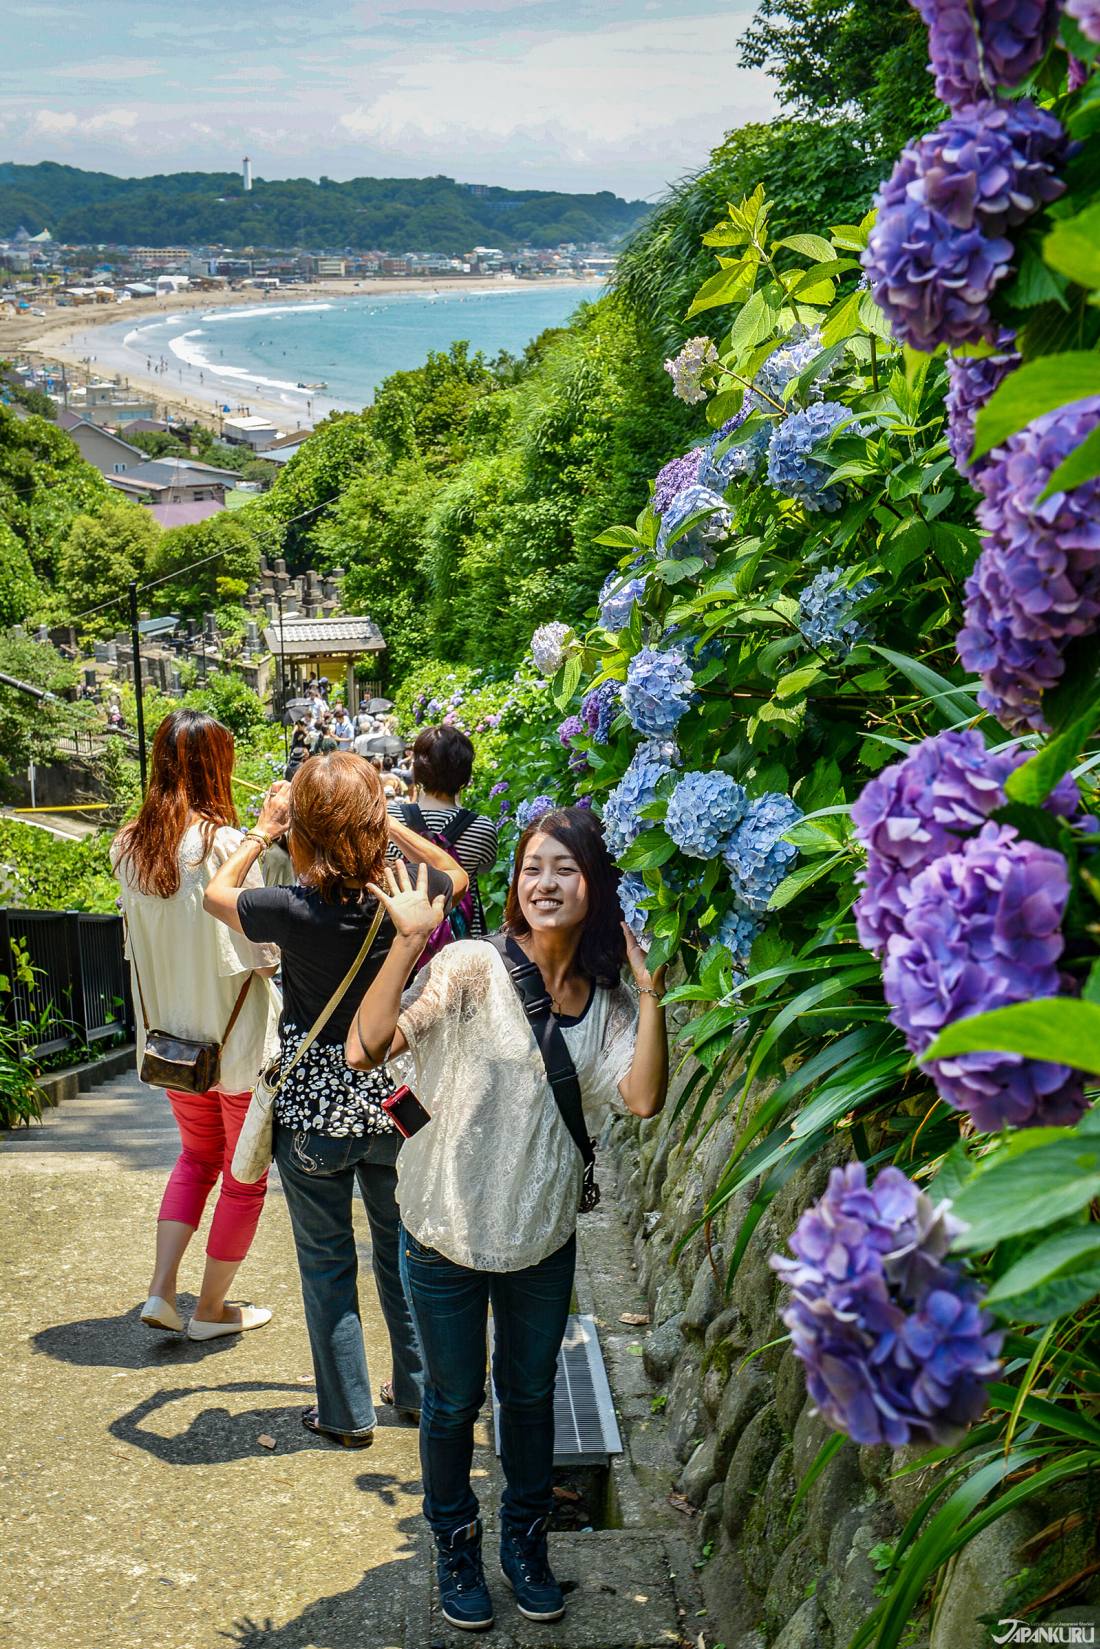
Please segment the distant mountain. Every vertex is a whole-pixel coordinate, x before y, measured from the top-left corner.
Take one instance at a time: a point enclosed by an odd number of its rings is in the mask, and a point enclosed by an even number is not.
[[[376,249],[397,254],[414,249],[454,255],[481,243],[508,250],[523,244],[553,246],[563,242],[616,241],[631,230],[650,209],[644,201],[628,202],[608,192],[577,194],[463,185],[443,176],[419,179],[290,180],[271,182],[258,179],[246,194],[239,174],[190,172],[126,179],[49,162],[27,165],[0,162],[0,238],[11,237],[21,223],[32,235],[47,226],[57,240],[68,243],[159,246],[214,244],[231,246]]]

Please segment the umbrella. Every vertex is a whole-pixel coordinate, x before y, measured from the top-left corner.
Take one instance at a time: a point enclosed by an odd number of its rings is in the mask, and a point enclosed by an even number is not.
[[[393,701],[379,697],[370,700],[366,707],[368,713],[373,714],[385,714],[391,711],[394,707]]]
[[[403,753],[405,747],[402,739],[389,735],[379,735],[366,741],[366,749],[370,754],[389,755],[395,755]]]
[[[282,718],[283,725],[290,726],[300,717],[311,717],[312,709],[310,700],[302,698],[296,698],[287,701]]]

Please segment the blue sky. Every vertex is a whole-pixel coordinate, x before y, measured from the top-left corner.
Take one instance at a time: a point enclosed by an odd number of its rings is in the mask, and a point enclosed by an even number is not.
[[[755,0],[488,0],[477,6],[450,0],[297,0],[194,0],[181,7],[141,0],[7,0],[0,77],[0,158],[28,162],[46,159],[128,175],[190,169],[234,169],[247,153],[258,177],[445,174],[515,187],[612,189],[631,198],[648,196],[700,163],[728,128],[775,113],[770,84],[762,73],[737,67],[737,40],[755,9]]]

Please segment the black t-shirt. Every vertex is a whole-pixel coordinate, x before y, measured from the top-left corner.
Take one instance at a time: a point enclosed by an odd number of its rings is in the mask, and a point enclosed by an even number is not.
[[[272,943],[280,947],[284,1003],[282,1021],[296,1027],[300,1036],[306,1034],[353,963],[376,913],[376,902],[368,893],[361,903],[338,902],[328,906],[316,891],[295,885],[242,890],[236,907],[245,936],[255,942]],[[394,925],[386,913],[364,963],[317,1039],[322,1044],[344,1044],[358,1005],[386,957],[395,935]],[[428,897],[433,900],[442,893],[450,911],[452,883],[444,873],[428,867]]]

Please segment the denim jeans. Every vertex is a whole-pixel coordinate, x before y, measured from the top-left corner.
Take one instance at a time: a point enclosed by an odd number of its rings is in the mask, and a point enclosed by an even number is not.
[[[500,1404],[501,1460],[506,1482],[501,1509],[503,1525],[524,1530],[551,1511],[554,1432],[553,1401],[557,1358],[567,1324],[576,1260],[576,1236],[537,1265],[514,1272],[478,1272],[453,1262],[402,1231],[401,1266],[424,1352],[425,1384],[420,1435],[425,1517],[438,1537],[475,1519],[479,1504],[470,1484],[474,1424],[485,1398],[487,1310],[491,1301],[494,1327],[493,1378]]]
[[[373,1273],[390,1338],[395,1404],[406,1409],[420,1409],[422,1388],[421,1357],[399,1269],[400,1223],[396,1197],[396,1156],[402,1140],[396,1131],[355,1137],[331,1137],[317,1132],[289,1130],[274,1122],[274,1151],[295,1239],[318,1398],[318,1422],[323,1429],[352,1433],[366,1432],[376,1424],[359,1310],[357,1253],[352,1222],[352,1194],[357,1181],[370,1224]]]

